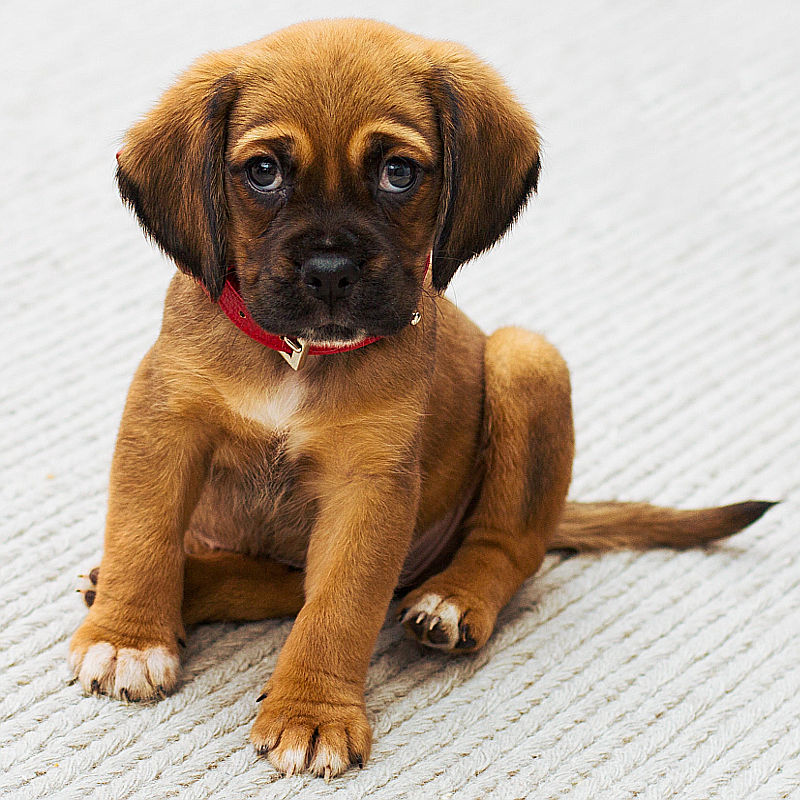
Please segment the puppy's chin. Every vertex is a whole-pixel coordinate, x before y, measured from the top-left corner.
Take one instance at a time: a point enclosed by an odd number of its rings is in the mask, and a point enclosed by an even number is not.
[[[302,338],[314,345],[321,345],[334,347],[350,345],[361,341],[370,336],[365,329],[352,328],[340,325],[333,324],[329,324],[307,331]]]
[[[410,324],[416,304],[413,298],[399,297],[388,303],[382,302],[378,304],[373,301],[366,303],[368,310],[348,308],[344,306],[333,313],[287,303],[286,295],[276,294],[271,297],[259,297],[252,303],[245,297],[245,303],[255,322],[265,330],[278,335],[302,339],[314,344],[352,344],[371,337],[386,337],[398,333]]]

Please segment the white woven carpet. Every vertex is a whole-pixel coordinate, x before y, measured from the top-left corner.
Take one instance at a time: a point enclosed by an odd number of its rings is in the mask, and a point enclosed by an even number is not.
[[[704,3],[694,0],[563,3],[443,2],[208,1],[195,3],[7,2],[0,5],[0,259],[3,281],[0,327],[0,536],[0,795],[10,798],[385,798],[755,799],[800,798],[800,408],[800,3]],[[449,658],[418,649],[389,624],[380,636],[368,681],[367,704],[376,739],[370,764],[326,784],[306,777],[281,778],[246,742],[258,691],[291,627],[289,621],[199,627],[189,638],[182,688],[161,704],[143,708],[86,696],[67,684],[66,645],[83,612],[74,586],[100,553],[108,469],[125,393],[137,362],[156,335],[169,267],[144,240],[113,187],[114,153],[122,132],[196,54],[250,40],[298,19],[332,14],[380,17],[425,34],[464,41],[500,68],[539,121],[547,145],[540,192],[514,234],[460,277],[451,293],[487,330],[510,321],[543,330],[562,348],[573,370],[579,445],[572,497],[646,499],[686,507],[755,498],[785,500],[751,529],[711,552],[624,554],[549,560],[506,610],[488,647],[475,657]]]

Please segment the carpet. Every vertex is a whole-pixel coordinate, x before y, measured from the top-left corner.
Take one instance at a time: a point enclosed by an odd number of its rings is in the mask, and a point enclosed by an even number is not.
[[[0,319],[0,793],[1,797],[149,800],[153,798],[505,798],[763,800],[800,797],[800,458],[800,64],[798,4],[630,0],[574,2],[294,2],[49,2],[7,2],[0,9],[0,169],[0,256],[4,281]],[[64,663],[69,636],[84,616],[76,581],[100,556],[110,458],[125,394],[137,363],[157,335],[164,292],[173,268],[148,244],[114,192],[114,155],[122,133],[195,56],[244,42],[299,19],[336,15],[376,16],[429,36],[463,41],[498,68],[539,122],[545,146],[540,191],[512,234],[458,276],[449,294],[487,330],[514,323],[542,331],[563,351],[572,369],[577,435],[573,499],[641,499],[688,508],[754,498],[783,500],[752,528],[708,550],[549,558],[506,608],[485,650],[459,659],[421,650],[388,621],[378,640],[365,692],[375,743],[369,765],[326,783],[304,776],[282,779],[247,743],[258,693],[290,629],[291,620],[199,626],[189,638],[180,690],[156,706],[137,706],[81,695]]]

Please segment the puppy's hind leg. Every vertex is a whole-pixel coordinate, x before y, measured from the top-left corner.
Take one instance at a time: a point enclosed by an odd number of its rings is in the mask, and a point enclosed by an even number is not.
[[[304,604],[304,572],[266,558],[255,558],[228,551],[210,551],[206,553],[187,555],[185,571],[183,614],[184,624],[215,621],[244,621],[296,615]]]
[[[574,441],[568,369],[557,350],[542,337],[520,329],[505,328],[488,338],[485,354],[485,421],[487,437],[486,476],[474,511],[465,524],[466,536],[449,566],[407,595],[401,603],[400,618],[410,634],[426,645],[447,651],[470,652],[483,646],[493,630],[497,615],[525,579],[537,571],[562,514],[571,477]]]
[[[202,553],[187,554],[185,564],[182,615],[184,625],[215,621],[248,621],[296,615],[304,603],[304,572],[269,559],[255,558],[228,551],[210,550]],[[90,572],[85,587],[81,589],[86,605],[92,607],[98,590],[99,568],[95,567]]]

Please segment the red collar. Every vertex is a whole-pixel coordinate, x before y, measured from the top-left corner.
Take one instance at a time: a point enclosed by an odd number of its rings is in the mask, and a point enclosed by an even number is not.
[[[256,342],[280,353],[295,371],[301,367],[307,355],[331,354],[345,352],[365,346],[379,340],[380,336],[368,337],[355,342],[339,345],[310,345],[305,341],[267,332],[255,322],[247,309],[241,296],[230,279],[225,282],[218,304],[232,323],[240,330]]]
[[[367,337],[354,342],[338,345],[314,345],[302,340],[270,333],[261,328],[252,317],[230,276],[225,283],[218,304],[232,323],[240,330],[253,340],[280,353],[294,370],[300,369],[308,355],[317,355],[341,353],[357,349],[378,341],[384,337],[378,336]],[[430,253],[425,268],[426,275],[431,265],[432,253]],[[416,312],[410,323],[415,325],[420,319]]]

